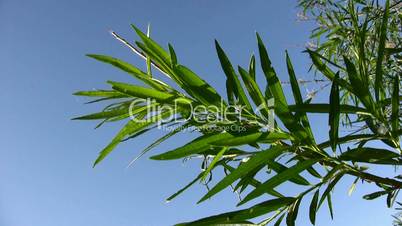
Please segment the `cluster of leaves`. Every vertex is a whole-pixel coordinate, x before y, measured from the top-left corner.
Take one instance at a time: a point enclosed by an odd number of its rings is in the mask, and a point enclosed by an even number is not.
[[[311,223],[315,224],[316,213],[325,201],[328,205],[332,217],[332,206],[331,193],[337,183],[347,175],[356,177],[352,189],[358,181],[375,183],[379,190],[362,198],[369,200],[386,195],[388,207],[392,205],[402,185],[402,180],[378,176],[368,172],[368,164],[394,166],[402,164],[400,141],[401,134],[400,95],[400,75],[383,70],[386,53],[385,43],[387,39],[390,7],[388,2],[381,15],[381,34],[369,61],[364,47],[367,40],[364,31],[361,35],[362,47],[354,54],[342,53],[343,59],[335,61],[318,50],[307,49],[308,53],[315,67],[332,84],[328,103],[313,103],[310,99],[303,100],[296,75],[290,57],[286,53],[286,62],[294,103],[289,104],[279,79],[272,65],[266,48],[261,38],[257,33],[259,59],[266,82],[265,90],[256,81],[256,58],[252,56],[247,69],[240,66],[235,69],[219,43],[215,43],[218,56],[226,78],[227,98],[223,98],[213,87],[188,68],[180,64],[173,47],[169,44],[166,50],[140,30],[133,26],[140,39],[134,46],[113,32],[115,37],[135,53],[146,60],[147,70],[143,71],[137,67],[121,60],[109,56],[92,54],[88,56],[121,69],[142,82],[145,86],[109,81],[112,90],[81,91],[74,94],[96,98],[91,102],[115,101],[102,111],[76,118],[82,120],[102,120],[101,124],[121,120],[128,121],[108,145],[99,154],[94,166],[111,153],[120,142],[141,136],[162,121],[168,127],[176,128],[155,141],[142,151],[140,156],[185,129],[199,130],[199,137],[180,147],[151,157],[155,160],[171,160],[198,156],[204,158],[203,171],[191,182],[167,199],[171,200],[197,182],[209,180],[212,172],[218,168],[223,168],[226,173],[198,202],[203,202],[231,185],[236,192],[247,195],[237,205],[242,205],[256,199],[261,200],[267,194],[269,199],[245,209],[213,216],[180,225],[253,224],[248,220],[261,216],[268,216],[258,225],[265,225],[274,220],[278,226],[284,219],[287,225],[294,225],[300,204],[311,195],[309,216]],[[180,123],[163,121],[176,113],[169,111],[148,112],[155,106],[175,106],[179,108],[177,113],[179,117],[187,118],[191,111],[190,106],[217,106],[217,113],[226,106],[239,106],[244,110],[240,117],[233,113],[230,119],[204,123],[191,119]],[[308,118],[310,113],[328,114],[329,139],[317,143]],[[343,126],[339,119],[345,115],[363,128],[340,137],[339,131]],[[293,184],[303,191],[297,194],[282,194],[277,187],[285,183]],[[268,131],[264,127],[271,110],[275,111],[275,125]],[[223,129],[227,124],[233,124],[247,129],[244,131],[231,131]],[[168,78],[169,82],[156,79],[151,68],[155,69]],[[149,104],[145,102],[132,106],[133,100],[151,98],[156,101]],[[346,93],[353,102],[342,102],[342,96]],[[266,102],[273,98],[275,102],[273,109]],[[355,32],[367,29],[358,24]],[[148,119],[141,122],[129,120],[133,118]],[[271,174],[259,175],[268,168]],[[373,70],[376,83],[370,82],[372,75]],[[380,141],[387,148],[377,148]],[[261,106],[262,111],[255,111],[255,106]],[[376,63],[371,64],[372,57]]]
[[[402,41],[401,37],[402,27],[402,2],[397,0],[388,2],[386,6],[382,6],[378,1],[370,0],[299,0],[299,4],[303,9],[303,19],[311,19],[317,23],[317,27],[313,31],[310,37],[312,41],[309,46],[336,65],[341,65],[345,64],[342,56],[347,56],[357,64],[360,73],[364,73],[366,77],[378,87],[382,83],[389,87],[392,86],[393,78],[402,73]],[[349,92],[344,92],[341,102],[346,103],[350,101],[358,101],[351,96]],[[385,97],[383,92],[391,89],[379,89],[375,91],[375,98]],[[340,77],[346,77],[346,71],[340,69]],[[384,78],[380,77],[384,74]]]
[[[402,212],[397,213],[399,214],[393,215],[394,220],[393,223],[394,226],[402,226]],[[398,202],[397,203],[399,207],[395,209],[400,211],[402,210],[401,206],[402,208],[402,203]]]

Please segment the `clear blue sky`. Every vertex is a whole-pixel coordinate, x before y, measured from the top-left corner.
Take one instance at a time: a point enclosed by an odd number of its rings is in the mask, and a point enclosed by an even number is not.
[[[186,193],[167,205],[163,200],[197,175],[199,162],[156,162],[143,158],[133,167],[126,170],[127,162],[161,133],[154,132],[121,146],[95,169],[91,168],[93,160],[118,129],[118,125],[109,125],[97,130],[92,130],[96,123],[69,121],[74,116],[101,109],[101,106],[82,105],[86,100],[71,96],[74,91],[106,87],[105,80],[131,81],[129,77],[119,71],[85,57],[86,53],[111,54],[138,65],[143,65],[142,61],[132,54],[109,35],[108,30],[113,29],[129,40],[136,38],[129,25],[133,23],[144,29],[149,21],[152,25],[152,36],[161,43],[171,42],[175,46],[180,62],[189,66],[223,91],[224,78],[213,47],[213,38],[218,39],[236,64],[246,64],[252,51],[256,50],[255,31],[259,31],[268,45],[272,59],[282,78],[286,80],[284,68],[284,49],[289,50],[299,75],[303,78],[307,78],[308,59],[301,52],[308,38],[310,24],[296,22],[295,1],[254,0],[216,1],[176,0],[164,1],[148,0],[98,1],[76,0],[63,1],[45,0],[0,0],[0,100],[1,106],[0,129],[0,226],[7,226],[152,226],[172,224],[235,209],[236,197],[228,190],[199,205],[194,204],[206,190],[202,185],[195,186]],[[359,186],[351,197],[347,197],[347,189],[353,178],[348,178],[345,183],[341,184],[334,195],[335,220],[331,222],[325,206],[320,212],[317,225],[360,226],[391,225],[393,209],[385,209],[384,199],[368,202],[361,199],[361,195],[374,190],[371,185]],[[187,135],[177,140],[171,140],[155,151],[163,151],[182,144],[193,135]],[[298,221],[302,225],[308,225],[307,205],[302,205]],[[326,119],[315,121],[320,134],[326,134]]]

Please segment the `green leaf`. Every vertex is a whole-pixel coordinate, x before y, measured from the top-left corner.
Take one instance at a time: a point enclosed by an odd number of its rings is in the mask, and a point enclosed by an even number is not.
[[[86,115],[78,117],[73,118],[72,120],[97,120],[101,119],[110,118],[128,113],[128,108],[125,108],[121,109],[117,109],[108,111],[104,111],[96,113]]]
[[[219,140],[224,139],[232,138],[234,136],[226,132],[223,133],[215,134],[209,135],[211,134],[204,135],[195,139],[187,144],[183,146],[167,152],[157,155],[150,157],[151,159],[156,160],[169,160],[182,158],[191,155],[195,154],[199,154],[205,151],[206,151],[212,147],[211,143]]]
[[[166,202],[170,202],[171,201],[186,190],[199,180],[202,177],[203,173],[204,172],[201,173],[193,180],[191,182],[181,189],[177,191],[177,192],[170,196],[166,199]]]
[[[175,73],[177,73],[184,84],[182,87],[184,90],[206,106],[213,105],[219,107],[224,104],[222,99],[215,89],[193,72],[186,67],[181,65],[174,66]]]
[[[219,146],[237,146],[254,143],[258,142],[265,143],[273,143],[280,140],[284,140],[291,139],[291,137],[289,134],[281,132],[257,132],[255,133],[245,134],[241,134],[237,136],[233,135],[232,137],[225,138],[211,143],[211,144]]]
[[[399,139],[399,135],[398,137],[397,132],[399,129],[399,120],[400,116],[399,115],[400,104],[399,95],[400,90],[399,87],[399,76],[397,75],[394,80],[392,98],[392,106],[391,121],[392,131],[393,135],[398,142]]]
[[[293,105],[289,105],[289,109],[293,112],[297,112],[316,113],[330,113],[331,109],[331,108],[330,104],[318,103],[314,103],[316,104],[311,104]],[[339,112],[342,113],[355,114],[371,116],[373,115],[368,111],[366,109],[354,106],[341,104],[343,105],[339,105]]]
[[[345,173],[342,171],[337,174],[328,185],[326,189],[321,197],[317,207],[317,211],[321,206],[322,204],[330,193],[334,187],[342,177]]]
[[[331,193],[328,193],[327,196],[327,202],[330,213],[331,219],[333,219],[333,213],[332,198]]]
[[[216,163],[220,160],[223,155],[227,150],[228,149],[227,147],[223,147],[214,158],[212,162],[210,163],[208,167],[203,174],[202,179],[201,177],[201,181],[205,181],[206,178],[211,171],[215,166]]]
[[[317,206],[319,195],[319,190],[317,190],[314,194],[314,195],[310,204],[309,213],[310,222],[314,225],[315,225],[316,214],[317,210]]]
[[[113,139],[100,153],[98,157],[95,161],[93,166],[95,167],[98,163],[102,161],[106,156],[110,154],[119,143],[127,136],[132,135],[132,134],[141,132],[144,129],[155,122],[168,116],[171,114],[168,110],[167,112],[164,112],[159,115],[152,116],[152,117],[148,119],[141,122],[137,122],[133,120],[130,120],[118,133]]]
[[[309,167],[308,169],[307,167],[307,172],[311,175],[317,178],[321,179],[323,177],[313,168],[315,167]]]
[[[293,202],[294,202],[294,198],[286,197],[282,197],[284,198],[279,198],[263,202],[246,209],[226,213],[205,218],[196,221],[185,223],[179,224],[176,226],[201,226],[219,224],[240,223],[243,221],[257,217],[268,213],[276,210],[280,208],[288,205]]]
[[[261,64],[263,71],[266,77],[267,82],[270,90],[275,99],[275,101],[279,107],[279,108],[283,114],[286,113],[287,107],[288,105],[282,89],[282,87],[274,69],[273,68],[266,49],[264,44],[258,33],[257,34],[257,38]]]
[[[274,140],[280,140],[284,138],[289,137],[285,134],[269,133],[256,132],[254,133],[232,134],[225,132],[217,134],[209,135],[204,135],[179,148],[151,157],[151,159],[158,160],[168,160],[182,158],[194,154],[199,154],[205,152],[213,146],[236,146],[246,144],[253,143],[259,140],[265,140],[269,139]]]
[[[282,216],[281,214],[281,218],[280,216],[274,225],[275,226],[280,226],[280,225],[283,220],[285,216],[285,214],[283,214]]]
[[[339,159],[343,160],[343,161],[362,162],[381,164],[401,164],[400,160],[396,160],[393,158],[398,158],[400,155],[394,152],[384,149],[375,148],[363,147],[357,147],[359,148],[350,149],[339,156]]]
[[[278,78],[274,69],[273,68],[266,49],[265,46],[258,33],[257,32],[257,37],[258,45],[260,56],[261,65],[267,81],[270,92],[273,96],[275,101],[275,113],[281,120],[287,129],[292,132],[302,141],[307,143],[312,143],[304,129],[295,119],[293,114],[289,110],[287,102],[280,82]]]
[[[251,76],[248,72],[239,66],[238,69],[244,83],[247,89],[250,96],[254,102],[257,107],[263,106],[262,107],[264,108],[261,109],[265,116],[268,117],[269,113],[269,111],[265,98],[254,79]]]
[[[238,205],[241,205],[245,203],[262,195],[266,189],[272,189],[281,184],[294,177],[309,167],[315,164],[318,160],[319,159],[311,159],[309,160],[301,161],[295,165],[282,172],[275,175],[255,189],[248,194]]]
[[[390,192],[388,191],[379,191],[377,192],[371,193],[363,196],[363,199],[370,200],[372,200],[387,194]]]
[[[356,185],[359,179],[359,177],[357,177],[352,184],[348,191],[348,194],[350,197],[356,188]]]
[[[242,86],[241,85],[237,75],[234,70],[232,65],[229,60],[227,56],[217,41],[218,40],[215,40],[215,44],[217,53],[223,70],[227,78],[234,87],[234,93],[236,98],[239,98],[239,101],[241,105],[245,105],[247,109],[251,111],[252,107],[246,96]]]
[[[342,137],[341,136],[338,140],[338,144],[342,144],[354,141],[364,141],[376,139],[378,138],[378,136],[374,134],[358,134],[356,135],[349,135]],[[330,141],[326,141],[324,142],[319,144],[318,147],[322,149],[329,147],[330,147]]]
[[[383,65],[382,65],[384,58],[385,49],[385,45],[387,37],[387,31],[389,12],[389,0],[386,0],[385,9],[382,20],[380,33],[379,36],[379,40],[377,57],[375,75],[375,82],[374,86],[375,90],[375,96],[377,101],[381,101],[381,97],[380,93],[384,94],[383,79]]]
[[[279,174],[288,169],[287,167],[278,162],[270,160],[267,160],[267,164],[269,168],[273,170],[277,173]],[[297,175],[294,177],[288,180],[296,184],[303,185],[310,185],[310,184],[306,179],[299,175]]]
[[[256,66],[255,57],[253,54],[250,59],[249,67],[248,71],[249,69],[249,73],[253,80],[255,81],[256,79]]]
[[[207,194],[202,197],[198,203],[206,200],[227,187],[253,170],[266,162],[267,159],[274,159],[282,153],[286,151],[286,147],[279,146],[275,146],[271,148],[260,152],[251,157],[248,161],[242,164],[234,171],[224,178],[211,189],[209,190]],[[269,188],[264,191],[270,190]]]
[[[238,190],[239,187],[242,187],[240,194],[247,186],[248,185],[252,185],[250,186],[256,187],[260,185],[262,183],[255,179],[254,178],[255,174],[264,167],[264,165],[260,165],[259,167],[250,172],[246,175],[242,177],[238,184],[235,186],[234,190]],[[273,190],[267,190],[266,193],[275,197],[284,197],[283,195],[276,191],[272,189]],[[222,164],[227,171],[232,172],[236,169],[224,163]]]
[[[158,44],[150,38],[140,30],[132,24],[131,23],[132,28],[136,31],[137,34],[148,48],[158,55],[167,65],[171,65],[170,57],[168,53]]]
[[[286,220],[287,226],[293,226],[295,225],[295,221],[297,217],[300,204],[302,197],[301,197],[297,199],[296,199],[294,203],[289,207],[288,214]]]
[[[176,54],[172,45],[170,44],[168,44],[169,52],[170,52],[170,56],[172,64],[172,66],[177,65],[178,63]]]
[[[304,104],[302,96],[300,90],[297,78],[296,77],[290,58],[287,51],[286,52],[286,60],[288,72],[292,90],[293,95],[296,105],[300,105]],[[300,114],[296,114],[296,115],[302,122],[311,139],[314,141],[314,138],[310,125],[307,115],[305,112],[300,112]]]
[[[344,62],[345,62],[349,80],[355,95],[356,95],[366,108],[376,116],[378,115],[377,112],[376,108],[368,88],[367,86],[363,85],[364,84],[363,80],[358,73],[354,64],[347,58],[349,57],[344,56]],[[339,82],[338,83],[340,86]]]
[[[146,58],[147,73],[149,77],[152,77],[151,59],[148,55]],[[147,29],[147,36],[149,39],[150,35],[150,24],[148,24]]]
[[[114,90],[92,90],[90,91],[80,91],[73,93],[73,95],[80,96],[97,97],[122,97],[120,96],[129,97],[120,93]]]
[[[339,77],[339,73],[337,73],[335,77],[335,79],[332,84],[330,95],[329,106],[330,104],[329,119],[328,124],[330,128],[329,132],[329,136],[331,144],[331,149],[332,147],[333,152],[336,152],[336,148],[338,137],[338,132],[340,116],[340,106],[339,91],[339,87],[337,83],[337,81]]]
[[[303,102],[302,96],[301,94],[298,83],[293,67],[292,63],[287,51],[286,52],[286,60],[287,68],[291,85],[293,97],[294,97],[295,103],[299,105],[304,103]]]
[[[158,139],[154,142],[148,146],[136,157],[132,160],[130,162],[128,166],[128,167],[130,166],[141,157],[149,151],[162,143],[162,142],[175,135],[179,132],[191,126],[192,125],[188,123],[177,128],[165,135]]]
[[[163,83],[161,81],[150,78],[147,74],[136,67],[130,64],[119,59],[104,55],[88,54],[87,55],[87,56],[102,62],[110,64],[128,73],[137,79],[144,82],[144,83],[149,85],[155,89],[164,91],[171,87]]]
[[[125,94],[135,97],[144,98],[142,99],[152,98],[156,100],[164,102],[164,101],[171,100],[175,95],[164,92],[159,91],[152,89],[139,86],[130,84],[111,81],[108,81],[109,84],[111,84],[113,89]]]
[[[321,59],[325,57],[322,56],[317,52],[310,50],[306,50],[313,62],[313,63],[317,69],[319,71],[326,77],[330,80],[333,81],[335,78],[336,73],[331,70]],[[352,86],[345,80],[341,78],[339,78],[338,82],[339,86],[340,86],[353,93],[354,92]]]

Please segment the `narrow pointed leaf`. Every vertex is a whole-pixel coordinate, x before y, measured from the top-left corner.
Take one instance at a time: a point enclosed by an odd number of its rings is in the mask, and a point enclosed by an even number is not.
[[[285,197],[283,198],[279,198],[263,202],[246,209],[241,210],[222,214],[209,217],[205,218],[195,221],[186,223],[179,224],[176,226],[195,226],[216,225],[221,224],[240,223],[243,221],[257,217],[263,215],[281,208],[288,205],[294,201],[294,198]]]
[[[321,197],[317,207],[317,211],[321,206],[322,204],[325,200],[334,187],[344,175],[344,172],[341,172],[337,174],[328,185],[326,189]]]
[[[351,149],[345,152],[341,155],[340,154],[339,159],[346,161],[359,162],[363,162],[381,164],[402,164],[397,158],[400,156],[399,154],[385,149],[375,148],[363,147]]]
[[[248,72],[239,66],[238,69],[244,83],[247,89],[250,96],[254,102],[257,107],[262,107],[261,110],[268,118],[269,112],[269,111],[265,98],[260,89],[255,81]]]
[[[122,96],[122,94],[121,93],[114,90],[91,90],[89,91],[80,91],[73,93],[73,95],[80,96],[97,97],[109,97]]]
[[[113,139],[100,153],[98,157],[95,161],[93,166],[95,166],[100,162],[108,155],[112,152],[117,145],[127,136],[140,132],[147,127],[162,118],[164,118],[170,115],[170,112],[164,112],[159,115],[156,115],[142,122],[138,122],[131,120],[123,127]]]
[[[173,65],[174,65],[178,64],[177,57],[172,45],[170,44],[168,44],[169,52],[170,52],[170,56],[172,64]]]
[[[267,160],[267,164],[269,168],[274,170],[275,172],[279,174],[288,169],[287,167],[278,162],[270,160]],[[299,175],[297,175],[294,177],[288,180],[296,184],[303,185],[308,185],[310,184],[306,179]]]
[[[328,193],[327,198],[327,202],[330,213],[331,219],[332,219],[334,218],[333,211],[332,198],[331,193]]]
[[[245,105],[250,111],[252,108],[250,102],[249,102],[242,86],[237,75],[234,70],[232,65],[229,60],[227,56],[216,40],[215,39],[215,44],[217,53],[223,70],[228,80],[231,80],[231,83],[234,87],[234,93],[237,98],[239,98],[240,104]]]
[[[319,103],[316,103],[312,104],[293,105],[289,105],[289,109],[293,112],[299,113],[297,112],[316,113],[320,114],[322,113],[326,114],[330,113],[331,109],[331,108],[330,104]],[[343,105],[339,105],[339,112],[341,113],[356,114],[363,115],[372,116],[372,113],[371,113],[367,110],[363,108],[350,105],[346,105],[342,104]]]
[[[248,67],[249,72],[248,72],[254,81],[256,80],[256,66],[255,57],[253,54],[250,59],[249,68]]]
[[[394,80],[392,98],[392,106],[391,123],[393,134],[393,136],[397,139],[395,140],[399,140],[399,136],[395,133],[399,130],[399,122],[400,118],[399,113],[400,106],[399,93],[400,92],[399,85],[400,81],[399,80],[399,76],[396,76]]]
[[[179,128],[175,129],[164,136],[158,139],[154,142],[148,146],[136,157],[132,160],[130,162],[128,165],[128,167],[130,166],[141,157],[152,149],[161,144],[162,142],[175,135],[184,129],[189,127],[190,125],[188,124],[186,125],[180,126]]]
[[[211,189],[210,189],[208,193],[202,197],[198,203],[206,200],[227,187],[233,183],[240,178],[246,175],[262,164],[265,164],[266,159],[274,159],[286,150],[286,148],[281,146],[276,146],[258,153],[253,156],[246,162],[240,165],[236,170],[232,172],[222,180],[218,183]]]
[[[287,50],[286,52],[286,60],[288,72],[292,90],[293,95],[296,105],[299,105],[304,104],[303,100],[295,73],[289,56]],[[310,125],[307,115],[305,112],[301,112],[300,114],[296,114],[297,117],[299,117],[307,131],[310,137],[310,139],[314,140],[314,138]]]
[[[133,25],[131,25],[132,27],[136,32],[139,37],[140,37],[147,47],[157,54],[165,63],[169,65],[171,64],[169,55],[162,47],[136,27]]]
[[[160,90],[167,90],[169,87],[165,84],[159,81],[160,80],[155,80],[151,78],[144,72],[132,65],[119,59],[104,55],[88,54],[87,55],[87,56],[102,62],[110,64],[128,73],[137,79],[154,88]]]
[[[142,99],[152,98],[159,101],[165,101],[170,100],[175,97],[173,96],[175,95],[164,92],[159,91],[152,89],[139,86],[126,83],[116,82],[112,81],[108,81],[109,84],[111,84],[113,89],[125,94],[135,97],[144,98]]]
[[[390,192],[386,191],[379,191],[377,192],[371,193],[363,196],[363,199],[370,200],[372,200],[387,194]]]
[[[369,90],[364,84],[362,79],[358,73],[355,66],[352,61],[349,60],[348,57],[344,56],[344,61],[346,65],[349,80],[353,91],[366,108],[375,115],[377,116],[377,111],[374,103]],[[339,82],[339,78],[338,83],[340,86]]]
[[[265,189],[272,189],[281,184],[294,177],[306,169],[314,164],[319,160],[316,159],[309,159],[311,160],[302,161],[282,172],[277,174],[249,193],[238,205],[241,205],[245,203],[262,195],[263,194]]]
[[[71,120],[97,120],[101,119],[110,118],[128,113],[128,108],[123,108],[125,109],[119,109],[108,111],[104,111],[96,113],[86,115],[74,118]]]
[[[203,174],[202,179],[201,177],[201,181],[205,181],[205,179],[206,179],[208,175],[215,166],[216,163],[220,160],[223,155],[227,150],[228,149],[227,147],[223,147],[214,158],[212,162],[210,163],[208,167]]]
[[[383,80],[383,63],[384,57],[387,32],[389,13],[389,0],[386,0],[385,9],[382,20],[380,33],[379,36],[379,40],[377,57],[375,75],[375,82],[374,86],[375,90],[375,96],[377,101],[381,101],[381,97],[380,93],[384,93]]]
[[[197,177],[184,187],[176,192],[176,193],[173,194],[166,199],[166,202],[170,202],[171,201],[185,191],[189,188],[195,183],[202,177],[203,173],[200,173]]]
[[[294,119],[294,115],[290,112],[281,84],[278,78],[274,69],[273,68],[266,49],[264,43],[257,32],[257,37],[258,45],[260,56],[261,65],[267,81],[270,92],[273,96],[275,101],[275,113],[281,120],[288,130],[292,131],[299,139],[310,144],[311,142],[308,135],[303,127]]]
[[[294,203],[290,206],[286,220],[286,222],[287,226],[295,226],[295,222],[297,217],[300,204],[302,197],[296,199]]]
[[[339,78],[339,73],[337,73],[335,77],[335,79],[332,84],[329,103],[330,107],[328,124],[330,128],[329,132],[329,136],[331,144],[331,149],[332,147],[333,152],[336,152],[336,148],[338,137],[338,132],[340,116],[340,106],[339,91],[339,87],[337,83],[337,79]]]
[[[214,105],[220,107],[223,102],[221,97],[214,88],[192,71],[186,67],[182,65],[177,65],[174,69],[175,73],[177,73],[184,84],[182,87],[183,89],[202,103],[206,105]]]
[[[310,222],[314,225],[315,225],[315,221],[316,217],[317,207],[319,195],[319,190],[317,190],[314,194],[314,195],[310,204],[309,210],[309,214]]]

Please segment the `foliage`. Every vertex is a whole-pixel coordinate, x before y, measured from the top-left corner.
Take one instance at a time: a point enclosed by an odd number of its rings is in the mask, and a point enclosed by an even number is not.
[[[283,221],[288,225],[294,225],[301,202],[309,202],[309,216],[311,223],[315,225],[316,213],[326,201],[332,217],[331,193],[339,182],[347,176],[356,177],[351,193],[359,180],[377,187],[378,191],[364,196],[367,201],[384,196],[391,207],[402,185],[401,177],[389,178],[373,174],[368,167],[374,165],[385,167],[394,167],[402,164],[400,141],[401,134],[400,91],[400,35],[394,36],[400,14],[388,1],[383,9],[373,3],[346,1],[320,1],[325,7],[318,16],[313,1],[300,1],[301,6],[323,24],[315,32],[313,37],[328,34],[319,48],[306,50],[317,72],[325,77],[332,86],[327,103],[317,103],[309,99],[303,100],[290,56],[286,53],[286,61],[294,102],[289,104],[261,37],[257,34],[259,60],[267,84],[264,90],[256,81],[256,61],[253,55],[247,67],[234,67],[218,42],[215,43],[219,60],[226,78],[227,98],[223,97],[209,84],[188,68],[180,63],[173,48],[169,43],[167,51],[138,28],[132,26],[140,39],[134,46],[113,32],[115,37],[132,51],[147,61],[147,70],[143,71],[136,66],[109,56],[92,54],[88,56],[121,69],[142,82],[145,86],[109,81],[111,90],[82,91],[74,94],[96,98],[91,102],[114,101],[100,112],[75,118],[82,120],[102,120],[100,124],[124,120],[128,121],[108,145],[101,151],[93,166],[98,164],[113,151],[120,142],[137,137],[161,124],[173,129],[141,152],[140,157],[167,139],[173,137],[181,131],[191,129],[199,132],[199,137],[182,146],[150,157],[155,160],[169,160],[196,157],[203,157],[203,171],[191,182],[167,199],[172,200],[198,181],[211,184],[212,172],[222,167],[226,174],[198,202],[203,202],[230,186],[240,194],[246,194],[237,205],[243,205],[252,200],[264,200],[267,194],[269,199],[245,209],[213,216],[180,225],[242,224],[251,225],[250,219],[261,216],[267,217],[258,225],[264,225],[274,221],[277,226]],[[167,110],[152,111],[157,106],[177,106],[177,117],[188,118],[192,110],[189,106],[215,106],[214,115],[229,114],[227,118],[209,121],[190,118],[180,123],[165,120],[176,114]],[[316,141],[309,120],[309,114],[328,114],[328,140]],[[284,184],[303,190],[297,194],[282,194],[277,187]],[[166,82],[156,78],[151,66],[170,80]],[[226,125],[234,125],[245,130],[228,130]],[[269,128],[272,109],[275,113],[274,124]],[[155,102],[137,102],[150,97]],[[348,118],[346,126],[340,119]],[[237,114],[239,108],[244,109],[241,114]],[[341,128],[350,133],[340,133]],[[268,103],[274,98],[274,106]]]
[[[400,212],[395,215],[393,215],[394,220],[393,223],[394,226],[401,226],[402,224],[402,212]],[[398,206],[399,206],[401,207],[395,209],[399,210],[402,210],[402,203],[398,202],[397,201]]]

